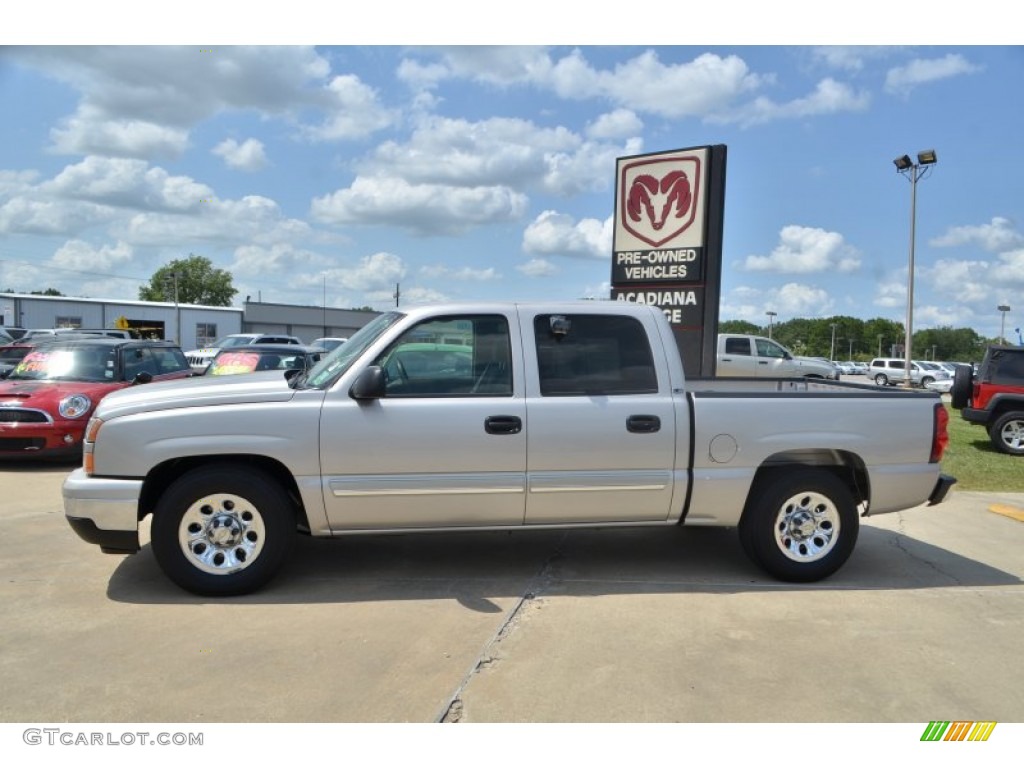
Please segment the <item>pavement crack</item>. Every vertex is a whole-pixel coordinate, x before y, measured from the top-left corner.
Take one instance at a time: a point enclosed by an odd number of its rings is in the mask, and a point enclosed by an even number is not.
[[[548,556],[530,579],[526,587],[498,629],[484,646],[470,669],[461,681],[434,722],[461,722],[464,710],[462,696],[474,676],[483,670],[493,667],[500,661],[500,654],[495,652],[497,646],[506,639],[517,626],[526,608],[538,600],[554,577],[553,566],[563,555],[562,547],[569,533],[565,531]]]

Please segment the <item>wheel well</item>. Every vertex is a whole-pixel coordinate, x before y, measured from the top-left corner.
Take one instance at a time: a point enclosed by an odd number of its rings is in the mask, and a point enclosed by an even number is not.
[[[999,397],[1001,398],[991,400],[989,404],[990,415],[988,419],[990,425],[1007,413],[1015,411],[1024,411],[1024,400],[1013,397]]]
[[[198,467],[208,467],[218,464],[244,465],[268,475],[278,481],[295,503],[296,518],[300,528],[308,531],[308,520],[297,484],[291,472],[282,464],[276,460],[262,456],[240,454],[234,455],[200,456],[178,458],[163,463],[153,468],[144,481],[139,503],[139,520],[143,518],[153,510],[163,490],[187,472]]]
[[[747,505],[756,497],[759,486],[767,483],[780,474],[791,473],[802,468],[814,468],[828,471],[848,488],[858,506],[870,500],[870,484],[866,467],[860,457],[853,453],[837,450],[801,450],[781,453],[768,457],[755,473],[748,496]]]

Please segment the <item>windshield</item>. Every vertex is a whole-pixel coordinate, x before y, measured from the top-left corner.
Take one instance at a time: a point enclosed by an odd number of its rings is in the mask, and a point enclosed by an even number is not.
[[[8,380],[58,380],[100,382],[115,380],[116,366],[116,349],[111,347],[89,346],[64,347],[60,346],[49,346],[32,350],[18,364],[8,377]]]
[[[403,317],[403,312],[389,312],[379,316],[359,330],[344,343],[323,358],[310,372],[304,380],[295,382],[297,386],[325,389],[348,369],[352,363],[388,329]]]
[[[12,365],[20,361],[30,351],[31,347],[7,347],[5,348],[0,348],[0,363]]]
[[[249,337],[227,336],[215,341],[210,347],[215,348],[232,348],[251,344],[253,341],[253,337]]]

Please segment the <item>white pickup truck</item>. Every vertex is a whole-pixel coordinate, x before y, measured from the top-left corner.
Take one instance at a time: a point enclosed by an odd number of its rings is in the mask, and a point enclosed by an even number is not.
[[[427,307],[383,313],[305,374],[257,373],[125,389],[105,397],[87,427],[83,463],[63,483],[66,518],[81,538],[115,554],[140,550],[139,524],[151,513],[151,549],[164,572],[182,588],[204,595],[242,594],[265,585],[284,563],[297,532],[324,537],[363,533],[625,526],[734,526],[751,560],[780,580],[811,581],[830,575],[848,559],[858,536],[859,517],[942,501],[954,479],[939,472],[948,418],[937,394],[812,380],[707,380],[688,387],[672,332],[660,309],[621,302],[581,302],[560,304],[488,304]]]
[[[796,356],[779,343],[764,337],[744,334],[722,333],[717,336],[716,375],[722,377],[801,377],[836,380],[840,378],[840,370],[830,362],[819,358]]]

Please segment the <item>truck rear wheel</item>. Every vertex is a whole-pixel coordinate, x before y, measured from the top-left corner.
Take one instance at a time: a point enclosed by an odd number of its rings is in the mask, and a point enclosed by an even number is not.
[[[859,531],[859,522],[855,502],[849,489],[833,474],[824,470],[810,468],[775,474],[753,488],[739,527],[740,540],[748,556],[761,568],[778,579],[791,582],[813,582],[829,576],[841,567],[852,553]]]
[[[164,493],[155,507],[151,529],[152,548],[158,564],[167,576],[182,588],[199,595],[224,596],[245,594],[263,586],[277,573],[289,554],[295,535],[295,515],[293,503],[280,484],[262,472],[239,465],[217,465],[195,469],[180,477]]]
[[[996,450],[1011,455],[1024,456],[1024,412],[1017,411],[1007,413],[999,417],[992,425],[989,431],[990,439]]]

